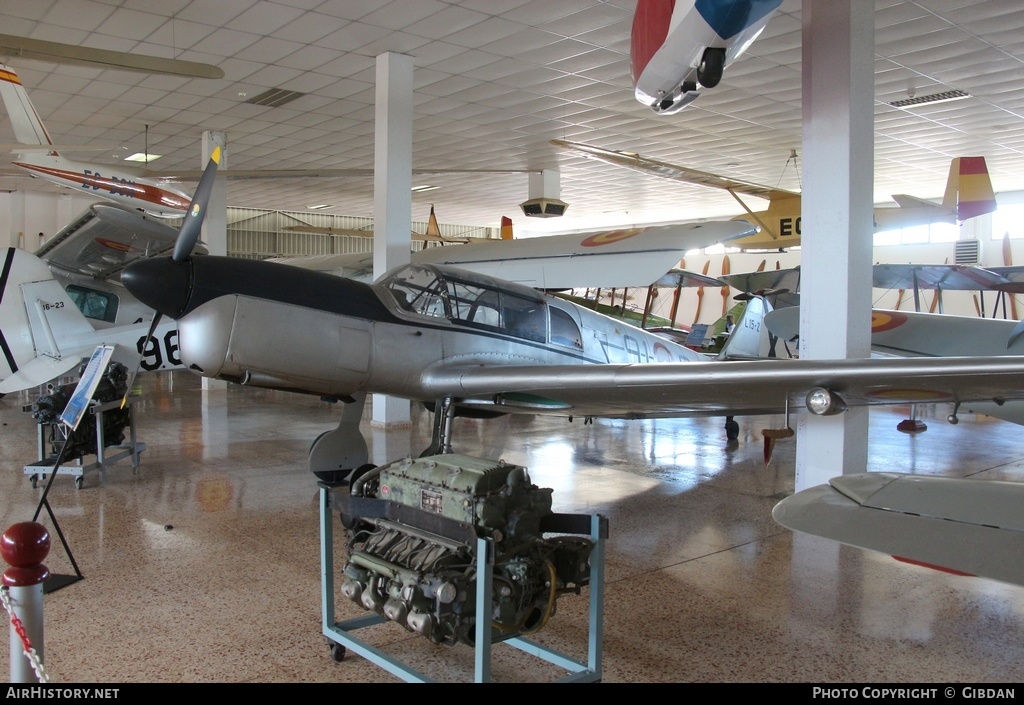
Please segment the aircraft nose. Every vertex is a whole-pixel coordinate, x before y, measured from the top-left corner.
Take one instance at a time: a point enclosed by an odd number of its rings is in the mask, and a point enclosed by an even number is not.
[[[169,258],[162,257],[135,261],[124,269],[121,276],[122,282],[129,292],[143,303],[164,315],[176,319],[185,313],[191,292],[192,265],[190,261],[176,262]]]

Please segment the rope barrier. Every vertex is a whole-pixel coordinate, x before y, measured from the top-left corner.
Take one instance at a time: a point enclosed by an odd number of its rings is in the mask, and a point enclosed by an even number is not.
[[[10,617],[10,622],[21,642],[24,654],[28,659],[40,683],[49,683],[49,677],[30,640],[23,624],[15,612],[9,596],[9,587],[0,587],[0,600]]]

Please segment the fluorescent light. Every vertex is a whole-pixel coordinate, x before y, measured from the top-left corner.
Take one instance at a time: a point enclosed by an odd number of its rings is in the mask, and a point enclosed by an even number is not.
[[[958,100],[970,97],[970,94],[957,89],[946,91],[928,95],[893,101],[889,103],[890,106],[898,108],[906,108],[926,104],[932,104],[951,101]]]
[[[314,205],[308,205],[305,207],[309,210],[321,210],[335,207],[331,204],[316,204]]]
[[[440,188],[439,186],[424,185],[422,186],[415,186],[411,188],[412,192],[419,193],[429,191],[436,190]]]
[[[130,161],[134,162],[147,163],[160,158],[163,155],[138,153],[135,153],[124,158],[124,161]]]

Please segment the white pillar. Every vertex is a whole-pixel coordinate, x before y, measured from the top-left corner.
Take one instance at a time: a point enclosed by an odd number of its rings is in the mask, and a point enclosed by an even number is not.
[[[410,262],[412,160],[413,80],[413,61],[412,56],[391,52],[378,55],[376,62],[374,192],[374,280],[393,267]],[[410,401],[373,394],[371,423],[388,425],[407,424],[411,421]]]
[[[204,131],[202,135],[202,158],[201,169],[205,169],[215,148],[220,146],[221,154],[217,176],[212,190],[201,230],[201,240],[208,248],[209,254],[223,256],[227,255],[226,231],[227,188],[225,171],[227,167],[226,142],[226,133],[218,131]],[[226,389],[227,385],[225,381],[203,377],[201,382],[202,390]]]
[[[873,200],[874,4],[860,0],[804,1],[802,6],[803,118],[803,159],[800,357],[820,360],[870,357],[871,262],[873,231]],[[837,475],[866,471],[869,415],[863,406],[828,418],[802,414],[798,425],[796,463],[796,490],[820,484]]]
[[[0,233],[4,233],[4,240],[3,245],[6,247],[20,247],[25,249],[23,239],[18,236],[22,234],[13,213],[16,196],[14,192],[0,192]]]
[[[227,188],[226,179],[227,160],[226,155],[226,133],[217,131],[204,131],[202,135],[202,162],[200,168],[205,169],[215,148],[219,146],[222,152],[214,185],[203,221],[201,238],[209,250],[210,254],[223,256],[227,254],[226,235]]]

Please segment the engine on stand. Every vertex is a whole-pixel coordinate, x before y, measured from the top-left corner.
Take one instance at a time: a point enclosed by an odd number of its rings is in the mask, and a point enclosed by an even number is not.
[[[350,492],[334,498],[347,534],[348,559],[339,591],[349,600],[439,644],[475,644],[478,565],[492,566],[490,603],[486,610],[493,628],[503,634],[527,634],[541,630],[555,612],[557,598],[568,593],[578,594],[590,580],[590,556],[594,543],[589,537],[591,516],[552,513],[552,489],[534,486],[525,467],[452,453],[415,459],[409,458],[375,468],[352,478]],[[478,538],[489,538],[493,549],[493,563],[478,562]]]
[[[86,414],[72,434],[64,454],[65,461],[97,454],[97,419],[102,419],[104,446],[120,446],[125,440],[124,431],[130,424],[130,410],[126,407],[109,410],[101,416]],[[77,386],[77,382],[61,385],[48,385],[48,393],[41,396],[31,404],[23,407],[42,426],[50,426],[46,439],[50,447],[49,452],[55,458],[65,441],[64,428],[60,425],[59,420]],[[112,361],[105,370],[91,400],[98,404],[123,399],[127,391],[128,371],[124,365]],[[79,376],[83,375],[87,361],[79,368]]]

